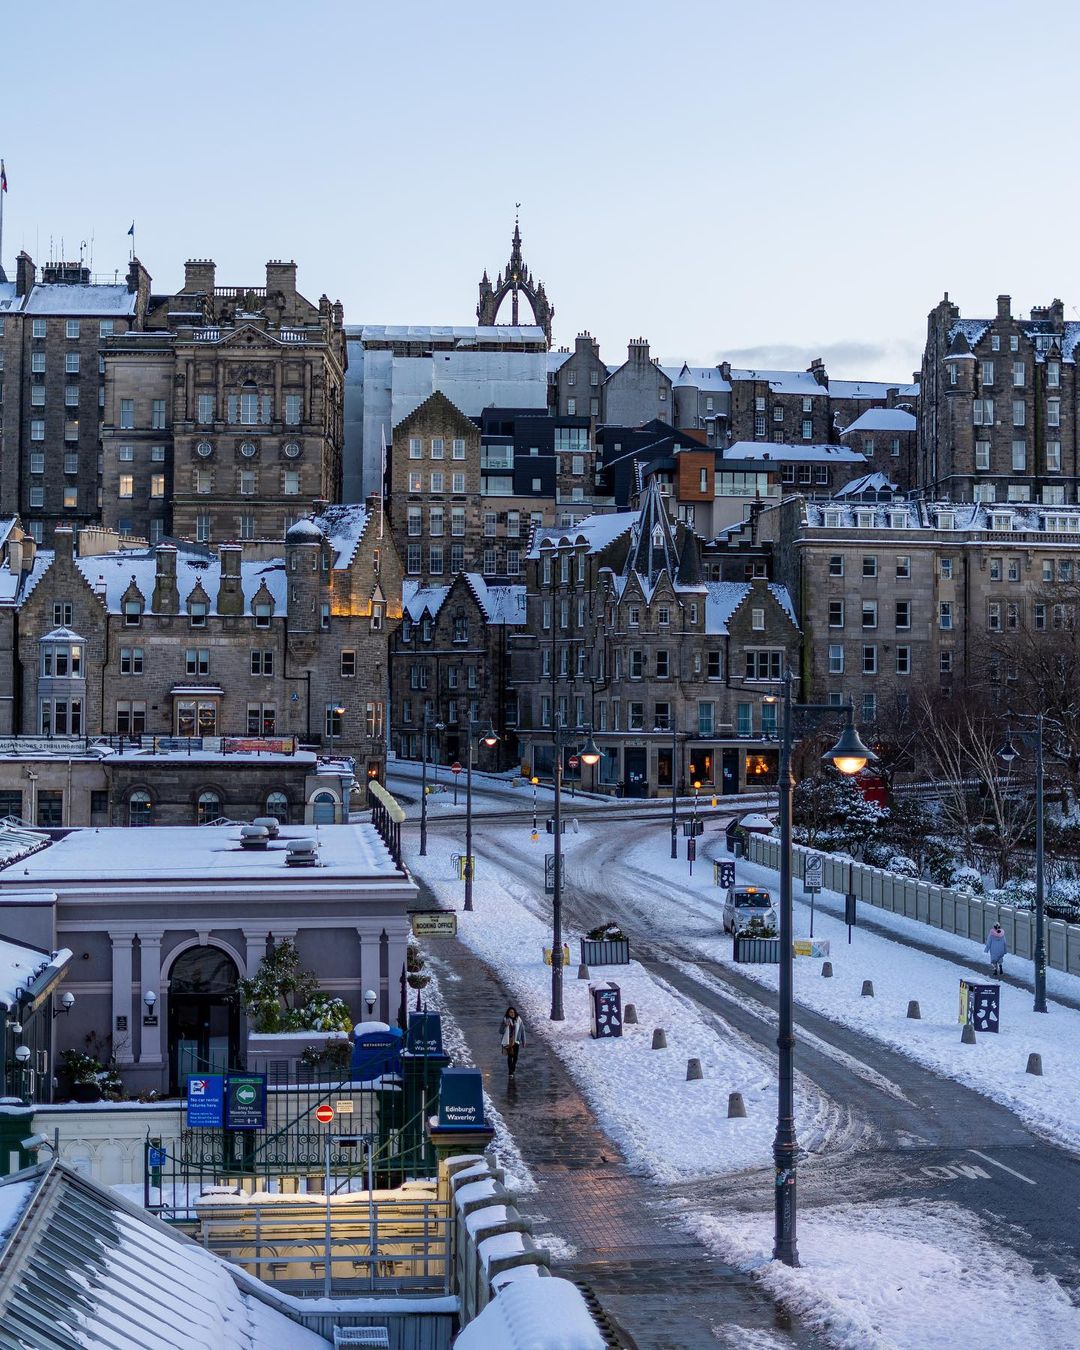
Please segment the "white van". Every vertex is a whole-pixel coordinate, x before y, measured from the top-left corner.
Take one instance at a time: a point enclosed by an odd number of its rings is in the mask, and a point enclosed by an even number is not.
[[[778,929],[778,913],[772,901],[770,892],[753,886],[733,886],[728,889],[723,912],[723,927],[725,933],[738,934],[755,918],[761,919],[765,925]]]

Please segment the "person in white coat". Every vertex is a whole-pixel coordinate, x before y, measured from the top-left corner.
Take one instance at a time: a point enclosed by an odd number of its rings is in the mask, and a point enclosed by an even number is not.
[[[500,1025],[500,1036],[502,1052],[507,1057],[508,1077],[514,1078],[519,1052],[526,1044],[526,1034],[524,1025],[516,1009],[511,1005],[506,1011]]]

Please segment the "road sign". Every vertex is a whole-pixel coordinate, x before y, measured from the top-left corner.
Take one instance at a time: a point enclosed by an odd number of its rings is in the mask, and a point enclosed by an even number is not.
[[[226,1078],[225,1097],[225,1128],[230,1129],[266,1129],[266,1075],[246,1075],[230,1075]]]
[[[450,911],[434,911],[425,913],[416,913],[412,915],[412,931],[415,936],[430,938],[453,938],[457,936],[457,913]]]
[[[148,1163],[151,1168],[162,1168],[166,1165],[167,1155],[165,1148],[153,1147],[148,1148]]]
[[[454,761],[449,768],[454,775],[459,775],[462,771],[462,766],[460,762]]]
[[[812,854],[806,856],[804,867],[804,889],[819,891],[823,886],[823,878],[824,860],[821,855]]]
[[[568,760],[568,767],[571,769],[578,769],[580,761],[577,755],[573,756],[570,756]]]
[[[316,1120],[323,1124],[328,1124],[334,1119],[334,1108],[328,1104],[324,1104],[317,1107],[315,1112]]]
[[[187,1123],[189,1128],[222,1128],[224,1116],[224,1075],[219,1075],[188,1076],[186,1097],[187,1113]]]
[[[339,1115],[354,1113],[354,1103],[352,1099],[335,1100],[334,1108]]]

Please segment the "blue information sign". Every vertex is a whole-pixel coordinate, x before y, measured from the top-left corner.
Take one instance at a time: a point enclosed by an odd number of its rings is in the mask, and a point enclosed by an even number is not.
[[[222,1128],[224,1121],[224,1075],[219,1075],[188,1076],[186,1097],[187,1115],[187,1124],[189,1128]]]
[[[432,1012],[409,1012],[408,1024],[407,1051],[415,1055],[441,1056],[443,1052],[441,1021],[441,1014]]]
[[[161,1168],[165,1166],[167,1157],[166,1150],[162,1148],[151,1147],[148,1151],[148,1163],[151,1168]]]
[[[478,1070],[460,1067],[442,1069],[441,1075],[439,1113],[438,1123],[440,1128],[474,1129],[485,1126],[482,1075]]]

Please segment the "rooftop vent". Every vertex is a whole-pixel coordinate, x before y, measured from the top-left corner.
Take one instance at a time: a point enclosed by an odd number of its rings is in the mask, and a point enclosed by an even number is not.
[[[285,862],[286,866],[301,867],[314,867],[318,865],[318,845],[316,839],[294,839],[287,844]]]
[[[253,818],[252,825],[254,826],[263,827],[267,832],[270,839],[272,840],[277,838],[279,834],[279,822],[277,818],[272,816]]]
[[[270,834],[266,827],[258,823],[243,826],[240,831],[241,848],[247,850],[267,850]]]

